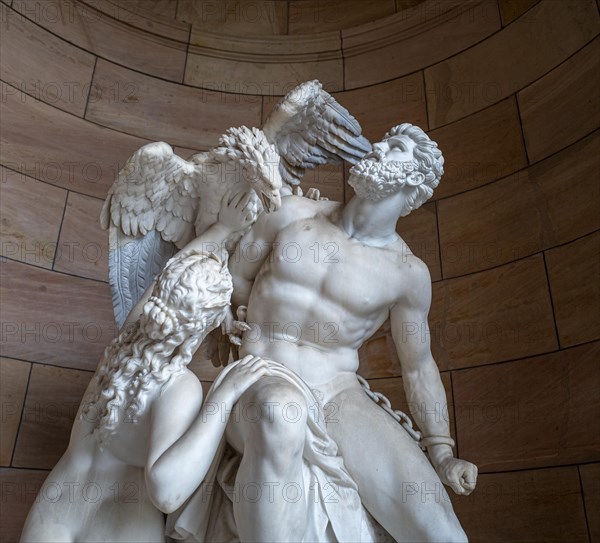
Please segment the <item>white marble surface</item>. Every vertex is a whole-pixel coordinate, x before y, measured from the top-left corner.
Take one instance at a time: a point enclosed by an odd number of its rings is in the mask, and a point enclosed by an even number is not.
[[[468,494],[476,487],[477,467],[454,456],[447,418],[447,402],[438,369],[430,351],[427,318],[431,300],[431,282],[428,270],[396,232],[396,221],[429,200],[443,173],[442,153],[420,128],[407,124],[396,126],[372,147],[361,135],[359,123],[315,82],[307,82],[290,93],[276,108],[262,130],[230,129],[215,150],[183,161],[164,143],[146,145],[132,157],[113,185],[102,215],[114,241],[111,273],[117,319],[130,312],[121,336],[107,349],[83,401],[68,450],[51,473],[40,496],[54,484],[74,489],[59,500],[38,499],[28,518],[21,541],[164,541],[165,528],[162,512],[170,513],[166,528],[170,536],[195,541],[227,540],[256,541],[466,541],[465,535],[453,511],[444,484],[458,494]],[[421,434],[408,431],[368,396],[357,377],[359,347],[389,318],[401,366],[406,396]],[[344,158],[354,163],[349,181],[356,194],[346,205],[321,199],[315,190],[302,197],[296,188],[305,168]],[[239,360],[221,373],[204,402],[199,381],[186,367],[202,339],[221,324],[223,334],[213,345],[226,361],[230,345]],[[172,252],[167,243],[183,247],[155,281],[150,270],[161,268]],[[100,499],[89,500],[90,485],[100,488]],[[136,252],[126,253],[126,242],[138,242]],[[141,277],[129,280],[135,268]]]

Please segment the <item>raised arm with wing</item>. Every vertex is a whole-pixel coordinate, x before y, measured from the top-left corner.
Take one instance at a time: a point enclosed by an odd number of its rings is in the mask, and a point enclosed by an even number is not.
[[[217,221],[221,201],[226,191],[235,194],[250,189],[254,191],[254,213],[276,211],[281,204],[281,197],[292,193],[293,187],[299,185],[305,169],[328,163],[346,161],[354,164],[371,149],[370,143],[362,136],[360,124],[315,80],[301,84],[284,97],[274,109],[262,129],[241,127],[229,129],[220,139],[218,146],[205,153],[196,154],[187,161],[174,154],[171,146],[162,142],[148,144],[139,149],[127,162],[110,189],[101,213],[101,226],[110,230],[109,276],[116,322],[120,328],[131,310],[172,255]]]

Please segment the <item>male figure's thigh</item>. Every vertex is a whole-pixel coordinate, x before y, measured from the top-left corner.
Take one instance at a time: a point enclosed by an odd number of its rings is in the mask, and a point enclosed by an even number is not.
[[[449,534],[448,542],[452,533],[462,532],[455,516],[447,493],[431,464],[415,442],[399,423],[369,398],[362,389],[356,387],[338,394],[332,401],[337,411],[337,416],[328,417],[328,430],[339,446],[339,453],[344,459],[345,465],[357,483],[362,501],[371,514],[399,541],[417,541],[432,537],[429,530]]]

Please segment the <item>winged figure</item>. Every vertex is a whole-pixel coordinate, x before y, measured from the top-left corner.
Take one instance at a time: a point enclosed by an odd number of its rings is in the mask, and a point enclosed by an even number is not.
[[[164,142],[151,143],[142,147],[129,159],[111,187],[101,212],[101,226],[110,231],[109,274],[116,322],[120,328],[130,311],[172,255],[216,222],[223,196],[228,192],[234,195],[242,191],[252,190],[252,209],[255,214],[277,210],[281,204],[281,198],[290,194],[300,183],[306,169],[327,163],[338,163],[345,160],[353,164],[371,150],[371,145],[361,134],[361,128],[357,120],[314,80],[303,83],[286,95],[273,110],[262,129],[242,127],[229,129],[221,137],[216,147],[207,152],[199,153],[186,160],[174,154],[172,147]]]

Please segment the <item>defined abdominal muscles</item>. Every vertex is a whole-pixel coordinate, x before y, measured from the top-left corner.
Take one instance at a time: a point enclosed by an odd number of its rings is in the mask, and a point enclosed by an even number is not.
[[[297,374],[308,383],[316,384],[326,382],[343,372],[356,372],[358,368],[358,354],[356,350],[346,347],[340,347],[329,349],[325,349],[321,346],[289,341],[285,339],[274,338],[269,340],[264,337],[254,342],[244,339],[240,352],[240,356],[251,354],[276,361],[286,366]]]

